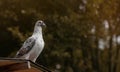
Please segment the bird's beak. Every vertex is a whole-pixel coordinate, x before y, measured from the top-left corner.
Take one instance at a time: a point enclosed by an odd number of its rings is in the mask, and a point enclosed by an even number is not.
[[[43,22],[43,27],[47,28],[46,27],[46,24],[44,23]]]

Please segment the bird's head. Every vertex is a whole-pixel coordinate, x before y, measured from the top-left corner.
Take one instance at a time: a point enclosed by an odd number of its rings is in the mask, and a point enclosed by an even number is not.
[[[35,25],[35,26],[40,27],[46,27],[46,25],[42,20],[38,20]]]
[[[35,24],[34,33],[38,33],[42,31],[42,27],[46,27],[46,25],[42,20],[38,20]]]

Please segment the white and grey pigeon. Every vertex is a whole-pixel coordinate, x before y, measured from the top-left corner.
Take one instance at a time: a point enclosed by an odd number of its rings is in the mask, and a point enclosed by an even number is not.
[[[38,57],[42,51],[44,47],[44,42],[42,32],[42,27],[45,26],[46,26],[44,22],[40,20],[38,20],[35,25],[33,34],[32,35],[32,36],[27,39],[24,43],[20,49],[17,53],[15,57],[18,58],[31,60],[31,61],[35,62]]]

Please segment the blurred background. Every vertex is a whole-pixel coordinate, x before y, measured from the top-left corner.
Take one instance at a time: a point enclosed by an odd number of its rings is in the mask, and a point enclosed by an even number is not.
[[[47,27],[47,28],[43,30],[44,32],[45,47],[42,53],[37,60],[37,64],[38,63],[56,72],[120,72],[120,8],[119,10],[120,4],[120,0],[0,0],[0,57],[13,57],[22,45],[23,43],[26,39],[28,37],[32,34],[35,22],[40,19],[44,21],[46,23]]]

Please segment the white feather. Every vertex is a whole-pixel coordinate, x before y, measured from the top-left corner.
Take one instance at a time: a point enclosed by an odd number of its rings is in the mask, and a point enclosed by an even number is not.
[[[20,50],[17,52],[16,57],[18,58],[27,59],[33,61],[34,63],[42,51],[44,47],[44,42],[42,34],[42,26],[45,25],[44,22],[39,20],[39,21],[36,22],[34,30],[33,35],[26,40]]]

